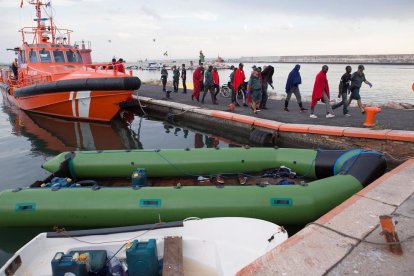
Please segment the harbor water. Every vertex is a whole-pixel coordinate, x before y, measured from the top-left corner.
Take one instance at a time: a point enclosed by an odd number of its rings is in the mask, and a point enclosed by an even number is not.
[[[405,103],[414,104],[414,92],[411,87],[414,81],[414,65],[376,65],[370,64],[365,66],[365,77],[373,84],[372,88],[364,84],[361,89],[361,95],[363,103],[370,105],[386,105],[390,102]],[[253,65],[260,66],[271,65],[276,69],[273,78],[275,90],[269,87],[269,92],[274,96],[281,98],[285,96],[285,86],[288,74],[296,64],[282,63],[275,64],[269,63],[244,63],[244,69],[247,80],[252,70]],[[302,85],[299,87],[302,95],[306,101],[310,101],[316,74],[321,70],[322,64],[301,64],[300,72],[302,79]],[[340,79],[344,73],[346,64],[328,64],[329,68],[327,76],[333,96],[330,98],[336,98]],[[137,76],[144,82],[160,82],[160,71],[133,70],[133,74]],[[224,84],[229,81],[230,69],[223,69],[218,71],[220,78],[220,83]],[[187,71],[187,82],[192,83],[192,71]],[[353,72],[357,70],[359,64],[350,64]],[[169,71],[168,81],[172,82],[172,72]],[[238,64],[232,63],[228,64],[238,66]],[[178,62],[176,66],[182,66]]]

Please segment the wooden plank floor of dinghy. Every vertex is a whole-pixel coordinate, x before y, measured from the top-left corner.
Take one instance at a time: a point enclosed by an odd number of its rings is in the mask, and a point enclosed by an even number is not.
[[[182,237],[176,236],[174,237],[164,237],[164,246],[163,265],[163,269],[162,276],[184,276],[183,262],[182,239]]]

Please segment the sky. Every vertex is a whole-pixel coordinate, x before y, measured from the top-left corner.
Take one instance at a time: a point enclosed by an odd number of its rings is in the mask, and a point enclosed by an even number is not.
[[[163,1],[159,0],[144,1],[140,0],[53,0],[51,7],[56,26],[73,30],[72,41],[91,41],[92,49],[92,57],[94,61],[106,61],[114,57],[121,57],[128,62],[166,58],[162,55],[167,51],[169,59],[197,59],[201,49],[207,58],[214,58],[219,55],[225,58],[238,58],[242,56],[334,55],[363,54],[414,54],[414,0],[266,0],[256,1],[210,0],[206,1],[174,0]],[[24,26],[34,26],[35,9],[24,0],[23,8],[20,8],[20,0],[0,0],[1,18],[0,62],[8,62],[13,59],[14,53],[5,49],[21,46],[21,36],[17,31]]]

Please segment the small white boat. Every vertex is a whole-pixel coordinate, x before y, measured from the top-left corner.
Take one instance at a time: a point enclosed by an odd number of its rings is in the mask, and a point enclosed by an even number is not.
[[[163,66],[162,65],[161,63],[153,62],[149,62],[146,66],[141,69],[146,70],[161,70]]]
[[[263,220],[248,218],[225,217],[221,218],[191,219],[175,222],[135,226],[62,232],[58,233],[41,233],[15,253],[10,259],[0,270],[0,275],[65,275],[65,273],[74,273],[66,275],[89,275],[81,273],[82,268],[96,273],[98,269],[103,271],[105,265],[106,272],[117,270],[118,274],[111,275],[123,275],[127,268],[129,275],[158,275],[162,270],[162,275],[235,275],[240,269],[286,240],[288,236],[283,227]],[[141,251],[150,248],[153,243],[153,257],[151,261],[151,253]],[[103,260],[99,268],[96,262],[99,258]],[[140,264],[138,268],[146,271],[133,272],[138,270],[134,264]],[[97,257],[96,252],[104,252],[104,256]]]

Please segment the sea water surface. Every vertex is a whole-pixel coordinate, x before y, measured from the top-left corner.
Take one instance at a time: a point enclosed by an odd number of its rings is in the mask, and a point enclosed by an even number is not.
[[[414,91],[411,89],[414,82],[414,65],[365,65],[365,77],[373,84],[372,88],[365,84],[362,85],[361,92],[362,102],[371,105],[385,105],[390,102],[405,103],[414,104]],[[285,96],[285,86],[288,74],[293,69],[296,64],[282,63],[244,63],[244,69],[247,80],[252,70],[253,65],[260,66],[271,65],[276,69],[273,78],[275,90],[269,87],[269,93],[276,94],[279,98]],[[300,72],[302,79],[302,83],[299,87],[303,98],[308,101],[310,100],[316,74],[321,70],[323,64],[301,64]],[[341,77],[345,72],[346,64],[328,64],[329,68],[327,75],[330,88],[333,93],[333,97],[337,97],[338,85]],[[133,74],[137,76],[143,81],[160,81],[160,71],[133,70]],[[222,69],[218,70],[221,84],[228,83],[231,69]],[[187,82],[192,83],[192,71],[187,71]],[[357,70],[358,64],[349,64],[352,68],[353,72]],[[172,83],[172,73],[170,70],[168,80]],[[238,64],[232,63],[227,64],[238,66]]]

